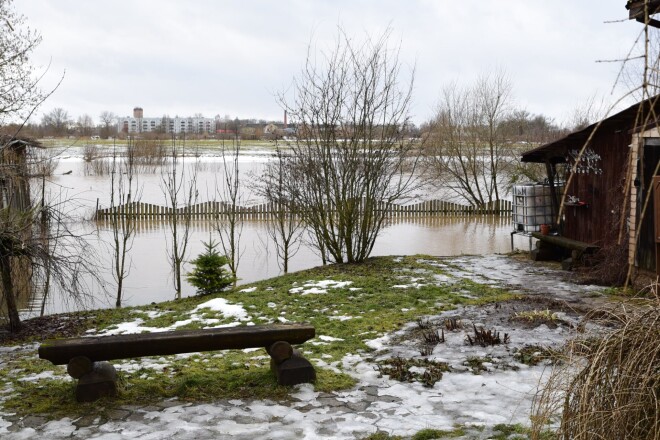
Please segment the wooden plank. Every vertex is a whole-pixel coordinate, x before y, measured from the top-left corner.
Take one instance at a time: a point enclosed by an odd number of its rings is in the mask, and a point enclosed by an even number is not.
[[[314,326],[303,324],[285,325],[246,326],[195,330],[188,330],[79,338],[47,340],[40,345],[38,351],[40,359],[46,359],[57,365],[66,364],[77,356],[87,356],[92,362],[148,356],[154,356],[228,349],[258,348],[270,346],[278,341],[285,341],[291,344],[300,344],[316,336]]]

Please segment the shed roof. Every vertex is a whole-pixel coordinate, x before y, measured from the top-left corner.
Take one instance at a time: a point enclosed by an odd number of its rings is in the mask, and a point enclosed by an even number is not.
[[[6,149],[4,148],[15,149],[21,149],[29,146],[32,147],[43,148],[43,145],[38,141],[34,139],[25,137],[19,137],[12,135],[0,133],[0,149]]]
[[[595,130],[602,132],[634,132],[655,127],[660,124],[660,94],[637,103],[622,111],[593,124],[581,130],[576,131],[562,138],[523,153],[521,162],[537,162],[542,163],[548,160],[553,164],[564,162],[567,151],[571,149],[579,149],[585,144]]]

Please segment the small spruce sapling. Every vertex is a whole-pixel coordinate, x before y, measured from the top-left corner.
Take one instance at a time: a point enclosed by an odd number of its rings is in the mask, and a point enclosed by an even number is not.
[[[205,295],[219,292],[233,283],[235,279],[226,267],[229,262],[227,257],[219,254],[216,250],[217,243],[210,239],[208,242],[202,242],[206,250],[191,261],[194,267],[192,271],[187,274],[188,281],[196,288],[199,295]]]

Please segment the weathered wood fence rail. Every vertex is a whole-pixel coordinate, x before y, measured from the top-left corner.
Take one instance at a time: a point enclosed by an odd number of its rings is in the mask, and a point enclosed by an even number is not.
[[[115,215],[136,217],[142,219],[165,218],[177,215],[191,214],[194,219],[214,219],[231,212],[231,206],[225,202],[209,201],[178,209],[140,202],[135,202],[115,207],[115,208],[96,209],[95,219],[100,220],[109,218]],[[506,200],[500,200],[476,207],[438,200],[431,200],[414,204],[406,205],[379,203],[374,209],[388,211],[392,217],[409,217],[433,215],[456,216],[511,214],[511,202]],[[272,203],[265,203],[246,207],[240,206],[236,207],[236,213],[242,217],[253,219],[266,219],[273,213],[283,211],[282,207]]]

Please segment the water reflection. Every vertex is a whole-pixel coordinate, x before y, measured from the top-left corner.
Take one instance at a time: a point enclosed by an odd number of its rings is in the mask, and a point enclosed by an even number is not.
[[[372,255],[403,255],[418,254],[441,255],[480,254],[510,251],[510,220],[508,216],[435,217],[393,217],[377,239]],[[130,255],[131,271],[125,282],[124,305],[138,305],[175,299],[167,256],[167,238],[169,231],[167,220],[149,219],[140,222]],[[47,185],[47,192],[51,197],[66,201],[67,208],[86,220],[92,218],[95,208],[109,206],[110,176],[90,176],[84,174],[84,163],[81,151],[71,150],[71,156],[60,159],[54,175]],[[114,307],[114,281],[111,274],[111,231],[108,223],[81,220],[74,227],[77,233],[84,234],[88,243],[97,253],[105,288],[90,288],[89,295],[83,303],[69,301],[56,291],[51,293],[46,306],[46,314],[86,308]],[[277,276],[281,273],[274,246],[269,241],[265,222],[256,220],[245,220],[241,243],[241,257],[238,272],[241,284]],[[216,188],[223,180],[218,178],[222,167],[221,157],[209,155],[203,158],[198,181],[201,202],[216,199]],[[242,182],[254,181],[273,152],[252,150],[239,158]],[[150,174],[140,174],[138,180],[142,189],[141,202],[164,205],[161,172]],[[216,235],[213,223],[206,220],[197,220],[191,232],[190,247],[187,259],[191,260],[203,251],[203,242]],[[321,259],[308,246],[302,246],[289,263],[290,272],[321,265]],[[39,313],[41,298],[34,298],[21,314],[25,318]],[[242,199],[249,204],[258,202],[247,185]],[[182,296],[194,295],[194,288],[184,280]],[[421,199],[443,198],[443,194],[420,194]],[[184,263],[184,273],[191,269]]]
[[[372,256],[421,254],[440,255],[481,254],[507,252],[510,248],[510,221],[508,216],[474,216],[470,217],[424,217],[391,219],[388,225],[377,239]],[[138,305],[175,299],[167,256],[167,235],[169,231],[166,221],[148,220],[141,223],[129,256],[131,260],[131,271],[125,282],[124,300],[126,305]],[[238,273],[241,284],[273,277],[281,274],[273,245],[269,241],[265,223],[261,221],[245,221],[241,242],[242,253]],[[47,302],[46,313],[55,313],[89,307],[94,308],[113,307],[113,290],[114,282],[110,271],[112,251],[107,244],[111,239],[111,230],[107,224],[88,222],[80,225],[80,232],[88,232],[87,241],[98,253],[107,293],[97,290],[82,304],[67,302],[56,291]],[[206,241],[216,234],[212,222],[200,220],[194,223],[191,236],[188,260],[192,260],[197,254],[203,251],[202,241]],[[321,261],[311,248],[303,245],[289,263],[290,271],[296,271],[320,265]],[[33,306],[41,303],[40,298],[34,298],[32,307],[23,310],[22,317],[38,315],[38,308]],[[183,296],[194,295],[195,289],[184,280]],[[191,269],[188,265],[184,265],[184,273]]]

